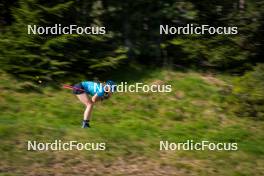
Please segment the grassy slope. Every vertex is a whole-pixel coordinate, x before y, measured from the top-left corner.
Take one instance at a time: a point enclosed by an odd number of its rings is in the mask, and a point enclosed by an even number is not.
[[[167,84],[173,84],[173,91],[169,93],[149,94],[143,93],[118,93],[112,99],[96,105],[93,114],[92,129],[80,129],[80,123],[82,116],[83,107],[68,90],[56,90],[49,88],[43,89],[43,94],[18,92],[17,87],[18,83],[1,73],[0,88],[0,129],[1,145],[0,172],[4,175],[52,175],[56,173],[56,175],[88,174],[93,175],[264,175],[264,127],[263,122],[258,122],[247,119],[240,119],[226,112],[223,108],[225,104],[225,97],[222,93],[226,83],[215,78],[206,76],[196,73],[186,73],[162,71],[149,71],[141,78],[134,75],[137,81],[151,83],[157,80],[162,80]],[[26,150],[26,140],[51,141],[58,139],[65,141],[74,140],[81,142],[107,142],[107,151],[55,151],[35,152]],[[192,139],[196,141],[207,140],[218,142],[239,142],[239,151],[234,152],[220,151],[159,151],[159,140],[167,140],[174,142],[182,142],[188,139]],[[120,79],[127,76],[124,74]]]

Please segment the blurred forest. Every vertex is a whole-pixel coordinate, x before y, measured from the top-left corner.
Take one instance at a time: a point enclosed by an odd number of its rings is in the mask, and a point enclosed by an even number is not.
[[[72,1],[64,0],[45,1],[41,0],[1,0],[0,5],[0,58],[1,68],[20,78],[30,80],[40,79],[44,81],[53,81],[68,76],[75,77],[79,75],[91,75],[111,70],[132,63],[137,63],[145,65],[161,66],[173,68],[180,67],[217,70],[234,73],[242,73],[262,61],[263,51],[264,0],[253,1],[247,0],[217,0],[213,1],[205,0],[198,1],[186,0],[181,1],[167,0],[157,1],[149,0],[139,1],[91,0],[87,1],[81,0]],[[159,24],[165,24],[179,26],[183,26],[189,23],[196,24],[207,24],[213,26],[237,26],[239,30],[239,35],[176,35],[160,36],[159,31]],[[65,26],[76,24],[80,26],[105,26],[108,34],[104,36],[78,35],[27,35],[27,24],[43,26],[52,26],[57,23]]]
[[[55,0],[51,1],[37,0],[1,0],[0,5],[0,64],[2,70],[20,79],[37,83],[41,80],[42,85],[59,82],[72,79],[79,80],[105,74],[111,75],[112,71],[133,65],[139,66],[163,67],[167,69],[180,69],[184,68],[205,71],[243,75],[246,71],[255,70],[256,76],[247,76],[241,80],[252,82],[248,84],[238,85],[239,96],[242,90],[242,102],[252,104],[251,97],[259,97],[252,100],[263,107],[263,85],[258,82],[263,82],[263,66],[254,67],[263,62],[264,40],[264,0],[214,0],[203,0],[199,1],[187,0],[176,1],[172,0],[164,0],[160,1],[148,0],[141,1],[91,0],[87,1],[81,0],[70,1],[66,0]],[[159,35],[159,27],[162,23],[174,26],[184,26],[189,23],[201,25],[206,24],[212,26],[236,26],[240,32],[236,35]],[[107,35],[27,35],[27,28],[29,24],[43,26],[53,26],[58,23],[65,27],[74,24],[80,26],[106,26]],[[252,85],[259,93],[247,95],[249,90],[253,90]]]

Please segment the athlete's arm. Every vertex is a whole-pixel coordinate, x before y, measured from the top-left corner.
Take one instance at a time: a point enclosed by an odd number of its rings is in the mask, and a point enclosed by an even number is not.
[[[108,92],[108,97],[111,97],[113,93],[112,92]]]
[[[99,98],[98,94],[96,93],[92,98],[92,102],[95,103]]]

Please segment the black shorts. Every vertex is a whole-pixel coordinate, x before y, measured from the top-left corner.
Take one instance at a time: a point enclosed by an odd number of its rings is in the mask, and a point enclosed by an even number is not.
[[[77,83],[79,84],[75,84],[73,87],[73,94],[77,95],[85,93],[85,92],[84,88],[81,83]]]

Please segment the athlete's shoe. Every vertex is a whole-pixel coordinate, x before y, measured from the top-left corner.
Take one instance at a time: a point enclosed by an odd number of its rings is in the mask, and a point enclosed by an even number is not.
[[[90,128],[89,121],[84,120],[82,123],[82,128]]]

